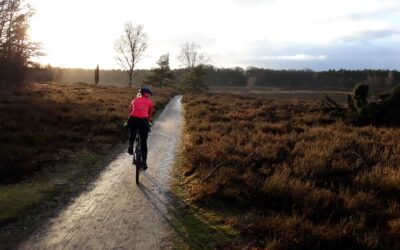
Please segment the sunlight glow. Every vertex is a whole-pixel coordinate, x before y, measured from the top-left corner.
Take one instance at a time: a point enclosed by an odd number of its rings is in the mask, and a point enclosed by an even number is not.
[[[234,63],[239,66],[249,66],[239,58],[263,58],[267,60],[293,60],[299,56],[303,61],[329,59],[326,55],[312,55],[308,52],[303,51],[304,46],[330,46],[367,31],[396,29],[400,28],[400,21],[395,14],[400,14],[400,4],[393,0],[311,0],[297,1],[293,0],[257,1],[226,0],[214,1],[210,0],[198,1],[191,0],[187,1],[175,0],[168,1],[154,0],[145,1],[131,0],[100,1],[92,0],[31,0],[36,13],[32,20],[30,35],[33,40],[42,42],[46,57],[40,58],[40,62],[45,64],[49,63],[55,66],[93,68],[97,63],[102,68],[119,68],[114,59],[113,43],[122,33],[125,21],[131,21],[135,24],[142,24],[149,37],[149,47],[146,58],[138,64],[138,68],[152,68],[160,55],[169,52],[172,67],[178,67],[177,56],[181,44],[190,41],[198,42],[212,58],[211,63],[217,66],[225,66]],[[297,46],[297,51],[285,52],[284,45]],[[259,52],[263,46],[267,48]],[[277,51],[282,55],[276,55]]]

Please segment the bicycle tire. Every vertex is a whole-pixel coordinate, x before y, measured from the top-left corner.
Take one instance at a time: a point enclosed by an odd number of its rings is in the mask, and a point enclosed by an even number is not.
[[[136,179],[135,177],[136,181],[136,184],[139,185],[140,181],[139,183],[140,169],[139,165],[136,165],[136,177],[135,175]]]
[[[140,140],[139,135],[136,141],[135,150],[135,159],[136,171],[135,176],[136,184],[139,185],[139,178],[142,166],[142,156],[140,146]]]

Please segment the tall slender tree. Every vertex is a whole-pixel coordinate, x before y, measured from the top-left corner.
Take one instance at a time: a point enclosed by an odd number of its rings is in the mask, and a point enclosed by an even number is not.
[[[97,66],[95,70],[95,84],[96,86],[99,82],[99,66],[97,63]]]
[[[116,59],[119,65],[127,72],[129,79],[128,87],[131,87],[133,78],[133,72],[135,67],[140,60],[143,59],[144,53],[148,46],[148,37],[144,30],[144,25],[139,25],[133,26],[132,22],[127,22],[124,29],[124,33],[115,43]]]

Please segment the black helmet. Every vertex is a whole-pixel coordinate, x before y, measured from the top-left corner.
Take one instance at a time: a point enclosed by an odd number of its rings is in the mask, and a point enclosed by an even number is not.
[[[139,91],[140,94],[146,94],[153,95],[153,92],[148,88],[141,88]]]

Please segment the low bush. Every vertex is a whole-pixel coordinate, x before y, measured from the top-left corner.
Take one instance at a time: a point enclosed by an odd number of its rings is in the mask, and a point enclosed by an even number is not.
[[[387,101],[399,103],[400,101],[400,84],[395,85],[390,91],[389,100]]]
[[[368,102],[367,100],[369,96],[369,86],[366,84],[360,83],[356,85],[355,84],[353,91],[353,97],[355,108],[358,110],[364,107]]]
[[[347,99],[349,109],[355,117],[357,122],[363,124],[386,125],[396,125],[400,124],[400,84],[396,85],[389,93],[380,95],[382,99],[378,102],[368,102],[369,92],[369,87],[365,84],[361,83],[356,85],[353,90],[353,96],[348,96],[348,101]]]

